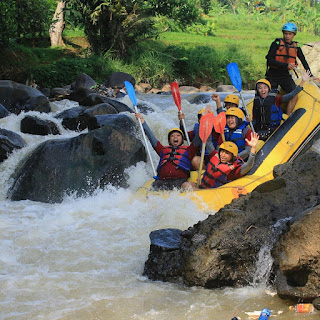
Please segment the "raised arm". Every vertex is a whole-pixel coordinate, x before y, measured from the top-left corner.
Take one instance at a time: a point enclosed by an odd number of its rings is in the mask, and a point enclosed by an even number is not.
[[[240,171],[240,175],[244,175],[253,167],[255,160],[256,152],[256,148],[259,138],[258,134],[256,133],[251,133],[251,140],[245,139],[247,144],[251,147],[251,148],[248,160],[242,165]]]
[[[157,146],[158,140],[154,135],[153,133],[145,121],[143,117],[140,113],[135,113],[135,114],[137,120],[140,119],[145,133],[149,140],[153,148],[155,148]]]
[[[310,71],[306,71],[308,72],[304,72],[301,77],[301,81],[300,83],[294,90],[287,94],[282,96],[281,99],[281,103],[284,103],[290,100],[300,92],[301,92],[305,83],[312,75]]]

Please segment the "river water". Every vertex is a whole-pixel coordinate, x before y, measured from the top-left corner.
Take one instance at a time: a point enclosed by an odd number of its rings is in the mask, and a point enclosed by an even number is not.
[[[20,320],[25,319],[79,319],[84,320],[103,319],[151,319],[200,319],[229,320],[236,316],[246,319],[252,319],[252,313],[266,307],[270,308],[275,319],[319,319],[319,313],[300,316],[289,310],[289,303],[278,298],[265,284],[265,279],[271,260],[267,247],[257,258],[257,282],[251,286],[237,289],[227,288],[212,290],[195,287],[189,288],[182,285],[150,281],[142,275],[145,261],[149,252],[149,233],[153,230],[163,228],[175,228],[184,229],[207,217],[207,213],[200,212],[194,204],[187,199],[182,199],[173,193],[166,201],[157,197],[146,200],[134,197],[138,187],[151,178],[152,174],[150,163],[141,163],[127,170],[130,188],[126,189],[116,189],[111,186],[104,190],[96,190],[96,194],[81,198],[67,197],[61,204],[48,204],[30,201],[12,202],[6,199],[6,193],[12,181],[10,177],[21,160],[45,139],[57,139],[76,136],[80,134],[63,129],[60,121],[49,115],[32,112],[32,114],[55,121],[59,126],[63,136],[36,136],[20,133],[20,122],[24,114],[10,116],[0,120],[0,127],[19,132],[27,143],[27,147],[14,152],[7,160],[0,164],[1,179],[0,202],[0,319]],[[144,116],[157,137],[165,143],[168,129],[177,126],[177,110],[171,96],[138,96],[138,102],[144,102],[156,111]],[[191,128],[196,119],[197,111],[206,105],[192,105],[183,98],[182,107],[185,112],[187,127]],[[67,100],[52,103],[53,115],[78,104]],[[157,155],[152,150],[153,162],[157,164]],[[130,101],[125,97],[124,102],[130,105]]]

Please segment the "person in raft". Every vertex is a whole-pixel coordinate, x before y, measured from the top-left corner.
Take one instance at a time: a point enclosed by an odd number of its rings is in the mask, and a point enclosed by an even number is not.
[[[202,116],[203,115],[209,112],[213,112],[212,111],[209,105],[207,108],[204,108],[198,111],[198,122],[194,124],[194,127],[192,131],[188,131],[187,133],[191,142],[193,140],[195,136],[199,136],[200,120]],[[200,166],[200,158],[201,160],[200,147],[199,150],[196,155],[192,160],[192,167],[194,170],[198,170]],[[217,147],[217,143],[219,136],[220,135],[214,132],[213,132],[211,136],[212,138],[212,143],[215,149]],[[181,120],[185,117],[183,113],[178,112],[178,117],[180,124],[180,128],[183,133],[184,131],[183,125]],[[205,165],[209,160],[208,156],[209,156],[210,152],[206,148],[204,161]],[[200,145],[202,144],[201,142]]]
[[[279,91],[276,89],[272,89],[271,83],[266,79],[261,79],[256,82],[256,91],[254,99],[253,108],[253,125],[255,130],[259,135],[261,140],[265,141],[281,123],[282,115],[281,104],[287,102],[297,95],[301,91],[303,90],[303,86],[312,74],[308,71],[302,74],[302,75],[300,84],[291,92],[283,96],[279,95]]]
[[[140,119],[144,130],[154,149],[160,157],[159,163],[157,169],[157,178],[152,184],[152,190],[172,190],[175,188],[181,188],[182,184],[187,181],[190,175],[190,171],[192,167],[191,161],[200,147],[201,141],[199,135],[195,135],[192,143],[188,146],[183,146],[184,139],[182,130],[175,128],[168,131],[168,141],[169,145],[163,146],[153,133],[140,113],[135,113],[136,118]]]
[[[248,122],[243,120],[244,114],[240,108],[231,107],[225,112],[226,118],[226,125],[224,130],[224,134],[225,140],[233,142],[237,145],[238,151],[238,156],[244,159],[247,159],[250,153],[251,147],[245,142],[251,140],[251,130],[248,126]],[[218,139],[218,145],[221,145],[223,141],[221,134]]]
[[[233,108],[238,108],[243,112],[244,116],[243,121],[246,121],[248,125],[251,120],[250,116],[246,115],[246,111],[241,107],[239,107],[239,98],[238,96],[234,94],[230,94],[225,97],[224,101],[224,105],[222,108],[220,97],[218,94],[214,94],[211,96],[212,100],[216,102],[217,111],[217,115],[218,114],[222,112],[226,112],[228,109]]]
[[[224,101],[224,105],[222,106],[220,97],[219,95],[214,93],[214,94],[211,95],[212,100],[216,102],[217,111],[218,115],[220,112],[225,112],[230,108],[232,107],[237,108],[239,107],[239,98],[238,96],[234,94],[230,94],[225,97]]]
[[[297,34],[297,27],[293,22],[285,23],[282,29],[283,38],[278,38],[273,41],[266,56],[268,68],[265,77],[271,83],[272,89],[277,89],[279,85],[287,93],[289,93],[295,89],[296,85],[292,77],[289,72],[297,66],[297,57],[299,58],[304,68],[310,75],[315,80],[319,81],[319,79],[313,77],[308,64],[302,51],[297,42],[293,41],[294,36]],[[291,114],[297,101],[297,96],[295,96],[288,104],[286,113],[289,115]]]
[[[211,153],[209,162],[205,171],[199,187],[198,187],[196,183],[190,182],[185,182],[182,186],[183,189],[192,190],[214,188],[219,187],[230,181],[234,180],[246,174],[254,165],[256,153],[256,148],[259,138],[258,133],[251,133],[251,139],[245,142],[252,148],[247,162],[238,157],[238,148],[236,144],[230,141],[226,141],[221,144],[218,151],[215,150]],[[207,143],[211,143],[209,139]]]

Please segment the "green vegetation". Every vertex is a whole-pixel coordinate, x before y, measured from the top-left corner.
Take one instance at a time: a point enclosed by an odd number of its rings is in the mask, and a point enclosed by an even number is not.
[[[265,56],[272,41],[281,35],[281,28],[285,21],[293,21],[298,25],[299,31],[295,39],[301,44],[320,40],[319,31],[320,8],[317,1],[286,0],[272,1],[217,0],[141,1],[125,0],[121,1],[107,0],[103,1],[95,0],[69,0],[65,15],[68,28],[62,33],[67,47],[50,48],[48,37],[43,30],[49,23],[57,1],[53,0],[27,0],[13,1],[14,6],[10,6],[11,0],[4,0],[0,5],[1,34],[0,43],[5,47],[0,64],[0,79],[10,79],[23,83],[33,78],[40,87],[55,87],[72,83],[80,73],[85,72],[99,82],[103,82],[113,71],[122,71],[132,74],[138,82],[147,82],[156,87],[160,87],[165,83],[176,80],[185,85],[208,85],[214,87],[220,83],[230,83],[225,67],[229,62],[236,61],[239,65],[245,88],[252,88],[255,81],[263,76],[266,68]],[[28,9],[19,23],[20,34],[17,34],[17,4],[37,3],[38,9]],[[39,20],[39,12],[44,11],[45,5],[49,8],[41,18],[43,23],[33,24],[32,11]],[[20,6],[20,18],[23,11]],[[174,7],[179,2],[180,6]]]

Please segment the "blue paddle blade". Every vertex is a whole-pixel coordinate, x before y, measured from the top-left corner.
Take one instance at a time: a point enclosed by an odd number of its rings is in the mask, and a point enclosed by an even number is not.
[[[135,91],[133,86],[130,82],[126,81],[125,82],[124,81],[125,85],[125,86],[130,99],[135,107],[136,105],[137,107],[137,101]]]
[[[241,76],[237,63],[233,62],[227,65],[227,70],[232,83],[236,89],[240,92],[241,92],[242,88],[242,81]]]

